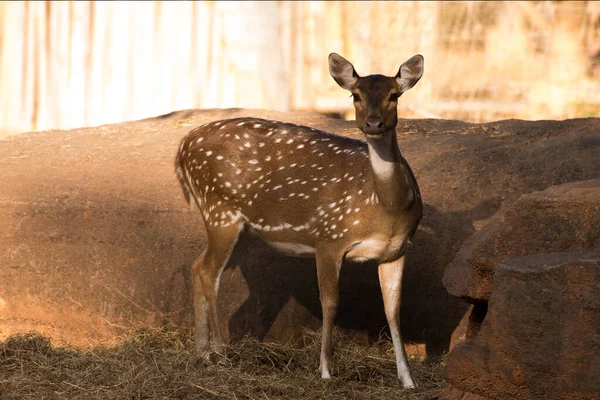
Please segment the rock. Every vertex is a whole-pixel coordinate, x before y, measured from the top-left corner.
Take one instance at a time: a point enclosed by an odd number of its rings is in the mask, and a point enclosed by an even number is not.
[[[488,398],[454,388],[452,385],[448,385],[447,387],[439,391],[439,392],[435,398],[441,400],[488,400]]]
[[[353,121],[336,120],[312,114],[231,109],[227,110],[187,110],[145,120],[66,131],[52,131],[24,134],[0,141],[0,289],[0,336],[31,329],[51,335],[56,341],[86,344],[113,341],[122,326],[192,325],[190,265],[205,247],[204,231],[198,211],[188,209],[175,177],[173,163],[180,139],[195,125],[218,119],[251,116],[298,123],[353,137],[360,138]],[[599,140],[600,120],[593,119],[525,122],[512,120],[486,124],[469,124],[458,121],[430,120],[399,120],[399,145],[418,178],[425,207],[423,220],[409,250],[402,295],[402,330],[406,341],[425,345],[428,354],[437,354],[449,349],[451,339],[465,336],[455,330],[460,322],[463,330],[468,304],[448,294],[442,284],[443,271],[467,238],[493,216],[510,206],[521,194],[541,190],[557,183],[600,178]],[[224,327],[233,338],[249,333],[268,340],[285,340],[300,335],[304,328],[320,328],[320,310],[314,261],[280,256],[259,243],[247,241],[247,251],[238,250],[222,278],[219,307]],[[374,264],[347,264],[342,268],[340,309],[336,324],[349,332],[377,337],[386,323]]]
[[[579,253],[545,253],[505,260],[498,265],[487,315],[478,334],[465,342],[456,346],[449,356],[447,364],[447,379],[454,388],[493,399],[600,399],[600,381],[597,376],[600,365],[600,291],[600,252]]]
[[[490,298],[496,266],[502,259],[545,252],[564,252],[594,250],[600,250],[600,179],[553,186],[543,191],[525,195],[513,204],[502,220],[493,221],[465,241],[457,256],[449,265],[445,272],[443,281],[450,294],[466,299],[473,303],[487,302]]]

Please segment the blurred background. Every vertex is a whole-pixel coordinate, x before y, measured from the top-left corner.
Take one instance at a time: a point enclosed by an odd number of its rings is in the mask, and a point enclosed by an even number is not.
[[[26,131],[75,128],[151,117],[182,109],[242,107],[294,111],[311,111],[344,118],[353,118],[351,100],[328,74],[327,56],[335,51],[352,61],[359,74],[381,73],[395,75],[401,63],[418,52],[425,56],[425,75],[416,88],[404,95],[399,112],[401,117],[458,119],[475,122],[512,118],[533,119],[560,119],[600,115],[600,2],[587,1],[469,2],[337,2],[323,1],[301,2],[85,2],[22,1],[0,3],[0,136]]]

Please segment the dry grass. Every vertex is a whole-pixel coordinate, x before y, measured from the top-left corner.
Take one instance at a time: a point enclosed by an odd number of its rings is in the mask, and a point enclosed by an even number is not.
[[[5,399],[202,399],[206,398],[247,399],[434,399],[438,391],[446,385],[443,379],[443,363],[426,364],[421,360],[411,360],[411,370],[419,386],[418,390],[403,390],[397,380],[392,348],[389,342],[382,341],[368,347],[355,344],[336,332],[336,352],[334,356],[334,377],[328,381],[321,380],[318,375],[319,338],[317,333],[307,332],[302,347],[264,343],[249,338],[231,345],[227,348],[227,357],[207,362],[195,355],[192,332],[180,329],[164,328],[131,332],[115,346],[86,349],[58,348],[52,346],[50,339],[35,333],[12,336],[0,344],[0,398]]]

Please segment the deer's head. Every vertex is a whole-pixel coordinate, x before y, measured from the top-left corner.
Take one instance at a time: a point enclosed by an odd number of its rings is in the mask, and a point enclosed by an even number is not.
[[[393,132],[397,123],[397,100],[406,91],[412,88],[419,80],[423,74],[424,60],[421,55],[415,55],[401,65],[396,76],[390,77],[379,75],[359,76],[351,63],[336,53],[330,53],[329,58],[329,70],[331,75],[340,86],[352,93],[354,106],[356,111],[356,121],[358,128],[371,138],[381,137],[385,132]]]

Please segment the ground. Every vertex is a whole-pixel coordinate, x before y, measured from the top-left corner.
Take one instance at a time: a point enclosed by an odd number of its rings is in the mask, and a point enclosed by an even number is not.
[[[444,362],[426,363],[421,359],[410,359],[410,366],[419,389],[405,391],[397,378],[392,346],[388,341],[381,341],[369,346],[360,346],[337,332],[334,360],[334,377],[330,380],[321,380],[318,373],[319,333],[306,331],[302,347],[261,342],[246,338],[227,347],[227,356],[206,361],[195,354],[191,331],[166,327],[161,329],[131,331],[113,346],[82,349],[53,346],[49,338],[35,333],[12,336],[0,344],[0,398],[5,399],[160,399],[350,399],[433,399],[445,385],[442,377]]]

